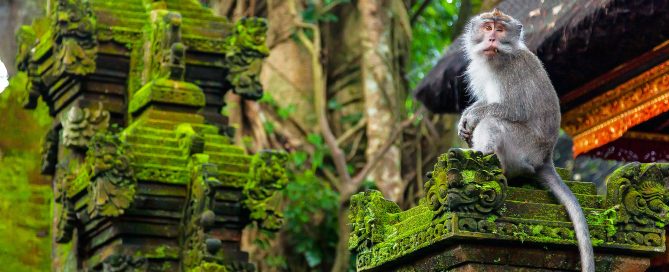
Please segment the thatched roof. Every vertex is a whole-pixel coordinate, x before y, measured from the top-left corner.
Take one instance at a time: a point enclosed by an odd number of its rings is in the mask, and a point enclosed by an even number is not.
[[[505,0],[497,6],[502,11],[520,20],[525,26],[525,41],[529,48],[538,55],[544,64],[558,93],[562,97],[574,89],[655,47],[669,39],[669,0]],[[466,84],[462,75],[467,64],[461,49],[462,39],[460,36],[429,74],[419,85],[414,92],[415,96],[434,112],[461,112],[470,100],[464,90]],[[600,93],[594,90],[589,93],[576,97],[572,95],[569,101],[562,101],[563,110],[571,108]],[[664,59],[653,60],[649,65],[657,64],[669,57],[664,55]],[[601,86],[604,89],[611,86]]]

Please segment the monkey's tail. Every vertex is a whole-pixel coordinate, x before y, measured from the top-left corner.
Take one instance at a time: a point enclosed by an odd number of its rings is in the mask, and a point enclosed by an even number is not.
[[[551,163],[546,166],[540,169],[538,174],[542,181],[555,196],[562,205],[564,205],[573,224],[577,239],[581,262],[581,267],[583,272],[595,272],[595,268],[594,255],[587,223],[584,214],[576,197],[562,180]]]

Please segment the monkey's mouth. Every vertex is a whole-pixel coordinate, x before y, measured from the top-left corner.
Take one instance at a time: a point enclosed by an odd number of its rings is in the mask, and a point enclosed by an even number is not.
[[[497,47],[492,46],[483,50],[483,54],[486,56],[493,56],[500,52],[499,51]]]

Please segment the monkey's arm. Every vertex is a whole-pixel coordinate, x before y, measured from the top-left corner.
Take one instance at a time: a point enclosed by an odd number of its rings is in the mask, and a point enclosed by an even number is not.
[[[458,136],[469,145],[472,146],[471,140],[472,134],[475,127],[470,125],[469,123],[472,118],[471,114],[478,109],[485,106],[485,102],[481,100],[478,100],[464,110],[461,116],[458,126]]]
[[[464,110],[461,116],[464,116],[462,117],[469,115],[471,111],[475,109],[480,107],[485,106],[485,102],[481,100],[478,100]]]
[[[491,116],[502,119],[512,122],[526,122],[529,118],[527,112],[523,106],[518,106],[512,107],[498,103],[492,103],[483,106],[472,109],[469,114],[472,118],[468,121],[472,127],[475,127],[482,118],[489,116]]]

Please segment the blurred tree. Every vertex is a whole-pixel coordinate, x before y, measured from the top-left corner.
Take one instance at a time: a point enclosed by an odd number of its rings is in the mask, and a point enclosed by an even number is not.
[[[49,271],[51,263],[50,220],[51,187],[48,179],[40,175],[40,148],[41,136],[45,135],[51,123],[47,107],[41,100],[35,111],[27,111],[22,108],[23,91],[27,78],[24,74],[18,74],[11,79],[9,86],[0,96],[0,141],[0,203],[0,262],[2,271]]]
[[[0,58],[7,67],[10,77],[16,73],[15,58],[17,47],[16,40],[14,39],[14,35],[20,26],[26,24],[30,24],[34,18],[41,17],[45,12],[46,1],[42,0],[4,0],[0,2],[0,27],[0,37],[4,37],[0,41]]]
[[[40,153],[41,141],[51,123],[46,105],[40,101],[36,111],[26,111],[22,108],[24,89],[27,79],[24,74],[16,74],[15,57],[17,48],[14,33],[22,24],[30,24],[33,19],[43,15],[45,1],[37,0],[8,0],[0,2],[0,38],[0,58],[5,64],[11,78],[9,87],[0,94],[0,162],[0,218],[0,263],[3,271],[49,271],[51,262],[50,218],[51,189],[49,180],[40,175]]]
[[[348,200],[352,194],[366,188],[374,188],[406,207],[412,206],[422,193],[422,176],[437,156],[458,140],[452,129],[457,115],[434,116],[423,112],[410,95],[410,87],[428,70],[451,41],[455,25],[462,25],[480,3],[467,2],[469,6],[465,13],[459,14],[460,1],[302,0],[283,1],[273,0],[245,0],[229,1],[212,0],[204,2],[219,14],[235,19],[245,16],[265,16],[269,21],[268,42],[271,52],[264,64],[261,77],[267,93],[259,103],[243,101],[233,95],[224,111],[238,128],[237,141],[246,144],[251,152],[269,147],[290,150],[293,155],[293,183],[289,185],[282,203],[287,218],[286,227],[276,238],[270,239],[252,231],[247,232],[248,239],[257,242],[247,247],[264,271],[287,269],[294,271],[345,271],[351,268],[347,250],[348,226]],[[420,38],[411,40],[412,32]]]

